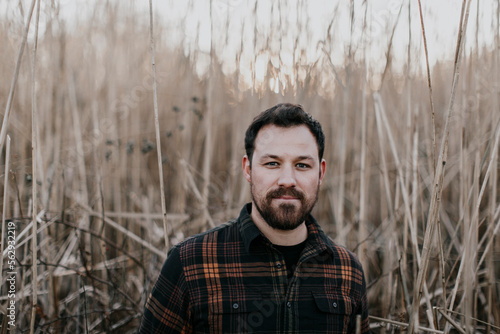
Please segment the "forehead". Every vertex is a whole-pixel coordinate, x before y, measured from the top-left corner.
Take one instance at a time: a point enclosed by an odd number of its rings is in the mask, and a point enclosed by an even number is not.
[[[255,141],[255,149],[254,154],[275,154],[279,155],[288,154],[304,155],[305,154],[312,155],[316,158],[318,158],[318,147],[315,138],[307,126],[303,125],[288,127],[279,127],[275,125],[265,125],[259,132]]]

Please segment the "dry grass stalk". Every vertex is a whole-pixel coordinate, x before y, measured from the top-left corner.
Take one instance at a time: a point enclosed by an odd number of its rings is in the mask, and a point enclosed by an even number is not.
[[[413,243],[415,248],[415,252],[417,257],[417,262],[420,263],[420,254],[418,250],[417,235],[417,230],[413,223],[408,192],[405,186],[404,177],[404,172],[400,162],[399,156],[397,152],[395,141],[387,119],[385,109],[381,98],[379,94],[375,92],[374,96],[375,106],[375,113],[377,117],[377,127],[379,132],[379,136],[383,139],[382,126],[385,128],[388,139],[395,162],[396,166],[395,166],[397,173],[400,187],[403,197],[403,204],[405,211],[405,215],[409,218],[410,227],[413,227],[411,234]],[[386,171],[384,177],[386,188],[390,187]],[[388,195],[388,202],[391,203],[392,201]],[[393,212],[392,206],[389,212]],[[393,226],[390,230],[394,230]]]
[[[361,116],[361,141],[360,164],[360,173],[359,206],[359,217],[358,240],[360,244],[359,253],[359,258],[364,267],[368,267],[366,239],[368,235],[367,226],[367,190],[368,186],[367,185],[368,180],[367,169],[367,114],[367,81],[364,75],[363,80]],[[363,71],[364,73],[366,70],[366,63]]]
[[[105,216],[112,218],[116,218],[139,219],[145,219],[149,220],[154,219],[162,219],[164,215],[160,213],[140,212],[118,212],[106,211]],[[185,221],[189,219],[189,215],[185,214],[168,213],[166,217],[170,221]]]
[[[405,182],[404,187],[407,189],[413,189],[413,193],[411,197],[411,217],[405,214],[403,224],[403,251],[398,253],[400,269],[400,274],[404,297],[408,298],[407,291],[407,283],[406,279],[407,263],[408,237],[408,229],[409,221],[415,222],[417,221],[415,213],[415,199],[418,187],[415,181],[415,171],[418,158],[418,153],[415,152],[415,147],[418,142],[418,133],[414,124],[413,106],[412,95],[412,81],[411,66],[413,62],[412,55],[411,10],[411,2],[408,2],[408,43],[407,52],[406,85],[406,94],[407,108],[406,115],[407,119],[406,124],[405,146],[413,149],[407,149],[405,160],[407,161],[405,168]]]
[[[72,125],[76,147],[76,156],[79,179],[79,184],[80,190],[77,194],[77,202],[89,203],[89,199],[87,181],[87,170],[85,158],[84,142],[83,138],[82,129],[80,118],[80,112],[77,101],[76,86],[74,75],[73,75],[68,72],[67,81],[69,88],[69,98],[71,106]],[[81,228],[89,228],[89,223],[88,218],[84,217],[81,220]],[[85,240],[84,244],[89,247],[89,240]]]
[[[445,312],[439,308],[436,310],[446,319],[449,324],[453,326],[456,330],[462,334],[466,334],[467,332],[458,324]]]
[[[208,213],[209,197],[209,187],[211,183],[210,179],[211,171],[211,160],[213,149],[212,120],[213,105],[214,103],[213,98],[214,90],[213,73],[208,80],[207,95],[207,104],[206,115],[207,113],[206,130],[204,143],[203,164],[203,184],[201,194],[201,199],[202,209],[204,213],[204,218],[208,223],[210,227],[215,227],[215,224],[211,218],[210,214]]]
[[[30,220],[29,224],[19,233],[16,236],[16,245],[17,247],[22,246],[30,241],[31,241],[33,235],[29,232],[33,230],[33,222]],[[36,218],[37,222],[41,223],[42,221],[41,217],[45,214],[45,210],[41,209],[43,210],[40,210]],[[43,225],[39,230],[38,228],[38,233],[39,233],[44,230],[50,226],[50,223],[48,223]],[[4,250],[4,254],[3,254],[5,257],[6,252],[5,248]]]
[[[10,152],[11,140],[7,134],[6,147],[4,178],[3,201],[2,224],[0,244],[0,279],[3,287],[3,261],[5,245],[5,225],[7,210],[8,188],[10,160]]]
[[[490,161],[486,170],[480,192],[474,197],[475,203],[472,215],[469,219],[463,219],[469,223],[464,226],[464,245],[460,251],[460,264],[454,289],[451,296],[451,300],[449,304],[449,310],[453,310],[455,299],[459,290],[462,277],[465,285],[465,297],[464,305],[465,309],[466,327],[470,331],[473,326],[470,322],[472,318],[472,309],[473,305],[472,296],[473,282],[476,276],[471,274],[477,274],[487,252],[489,248],[489,243],[486,248],[486,251],[478,262],[476,261],[477,244],[477,240],[473,241],[473,237],[477,238],[479,208],[486,189],[493,165],[498,148],[500,136],[500,121],[496,127],[494,144],[490,154]],[[476,170],[480,167],[476,164]],[[475,270],[471,270],[471,267],[476,268]],[[483,243],[484,238],[479,244]],[[471,195],[474,189],[471,189]],[[476,179],[478,184],[479,179]],[[494,241],[492,237],[491,242]]]
[[[368,229],[368,213],[368,193],[369,171],[367,167],[369,160],[367,156],[368,145],[367,140],[368,136],[367,132],[368,112],[367,100],[369,96],[368,92],[369,90],[368,85],[367,74],[368,68],[366,60],[366,48],[363,49],[362,80],[361,129],[360,167],[359,203],[359,217],[358,242],[360,245],[358,255],[361,262],[364,268],[368,268],[368,249],[366,240],[369,234]],[[365,37],[367,25],[367,15],[368,5],[365,1],[365,11],[363,16],[362,35]]]
[[[401,15],[404,2],[402,2],[399,8],[398,14],[390,35],[386,53],[386,61],[384,69],[382,73],[382,76],[380,86],[378,90],[380,90],[382,87],[384,83],[385,78],[391,67],[392,61],[392,56],[391,52],[393,45],[393,41],[395,34],[396,28],[399,21]]]
[[[465,11],[465,16],[461,16],[455,60],[451,94],[447,111],[445,123],[439,156],[435,171],[432,194],[432,199],[430,204],[427,224],[422,251],[422,258],[421,265],[418,272],[417,283],[414,289],[413,298],[413,302],[410,317],[408,333],[413,334],[418,320],[418,307],[421,297],[422,289],[427,271],[431,251],[431,247],[434,237],[434,229],[438,221],[438,217],[443,186],[444,167],[447,160],[449,125],[453,108],[456,89],[458,82],[460,64],[461,56],[465,38],[465,33],[467,26],[469,9],[471,1],[463,0],[462,13]]]
[[[370,315],[369,317],[371,321],[376,321],[393,325],[399,327],[408,328],[409,324],[407,323],[402,322],[384,318],[373,316]],[[418,329],[420,331],[424,331],[429,333],[444,334],[444,332],[436,329],[419,326]]]
[[[383,176],[387,205],[387,209],[389,213],[389,225],[387,229],[384,230],[385,238],[392,241],[395,223],[394,210],[392,199],[391,185],[389,179],[389,170],[387,166],[385,155],[382,155],[382,168],[383,166],[382,175]],[[374,96],[375,106],[375,113],[377,124],[377,129],[380,143],[379,144],[381,148],[385,146],[384,136],[382,128],[381,111],[382,107],[377,92]],[[387,261],[384,261],[384,272],[394,265],[395,260],[393,255],[394,253],[390,246],[384,250],[384,257]],[[390,304],[391,293],[384,294],[382,301],[382,316],[386,317],[388,312],[388,307]],[[386,286],[392,286],[392,270],[389,270],[390,275],[386,280]]]
[[[5,138],[7,134],[8,122],[12,105],[12,103],[19,74],[19,71],[24,50],[26,44],[31,20],[36,0],[32,0],[31,6],[29,11],[24,30],[23,38],[20,46],[18,54],[14,73],[11,84],[7,102],[1,129],[0,132],[0,151],[3,150]]]
[[[486,263],[488,283],[487,301],[488,309],[488,323],[495,323],[495,310],[500,309],[498,302],[494,296],[495,294],[495,272],[494,249],[490,246],[494,244],[495,235],[497,235],[495,225],[495,212],[497,205],[496,197],[497,191],[498,173],[496,168],[493,168],[490,185],[490,197],[488,213],[488,227],[486,235],[490,235],[484,254],[478,262],[478,269],[484,257],[486,259]],[[498,152],[493,152],[492,163],[493,166],[498,166]],[[487,329],[487,333],[491,332],[489,326]],[[498,211],[500,212],[500,206]]]
[[[107,224],[111,227],[124,235],[140,244],[144,247],[148,249],[153,253],[157,255],[161,258],[166,258],[166,253],[158,249],[152,245],[149,241],[144,240],[115,222],[107,217],[102,215],[102,213],[95,212],[89,207],[82,203],[78,203],[88,214],[93,215],[99,217]]]
[[[346,149],[346,139],[347,115],[346,115],[348,107],[349,91],[349,83],[346,81],[346,87],[344,87],[343,92],[341,122],[341,126],[340,137],[338,142],[339,152],[339,158],[340,164],[337,172],[338,174],[339,182],[336,193],[337,198],[336,205],[331,205],[336,208],[335,213],[336,230],[338,231],[337,238],[341,244],[345,244],[347,231],[344,215],[345,197],[345,179]],[[332,122],[337,121],[332,116]]]
[[[488,311],[488,322],[500,324],[500,302],[496,297],[496,279],[494,255],[494,248],[488,248],[485,253],[487,257],[488,279],[489,284],[487,297]],[[488,231],[490,235],[495,229],[495,211],[497,207],[497,200],[496,196],[498,189],[498,173],[497,169],[493,169],[490,193],[490,199],[488,217]],[[494,25],[492,22],[492,26],[495,30],[495,39],[494,44],[497,49],[500,43],[500,1],[497,1],[496,15]],[[499,58],[498,53],[495,53],[493,60],[494,61],[493,68],[495,73],[493,77],[497,83],[499,79],[498,73],[499,65]],[[499,98],[497,94],[494,94],[492,100],[494,106],[498,105]],[[493,165],[498,165],[499,158],[497,152],[494,156],[494,160]],[[492,124],[497,123],[500,119],[497,112],[497,115]],[[491,328],[487,327],[486,333],[490,334]],[[491,238],[491,242],[493,245],[493,238]]]
[[[151,69],[152,67],[153,83],[153,95],[154,107],[155,129],[157,151],[158,167],[159,176],[161,205],[163,218],[165,245],[166,249],[169,249],[170,245],[167,216],[163,175],[163,159],[162,155],[160,134],[159,115],[158,109],[157,86],[156,72],[155,51],[155,47],[153,29],[153,7],[152,0],[149,0],[150,33]]]
[[[395,162],[395,166],[398,178],[399,190],[400,188],[403,198],[403,205],[405,212],[405,218],[409,219],[409,223],[413,228],[411,231],[412,239],[414,246],[415,253],[417,258],[417,262],[420,266],[421,260],[421,256],[418,249],[417,236],[417,229],[412,220],[412,216],[410,206],[410,201],[404,178],[404,166],[400,163],[399,155],[396,148],[396,144],[387,118],[385,109],[379,94],[375,92],[374,97],[376,114],[378,122],[382,124],[379,128],[380,133],[382,131],[380,128],[383,125],[388,139]],[[426,297],[425,300],[429,309],[431,309],[429,294],[425,281],[423,290]],[[387,263],[396,263],[392,256],[395,253],[387,248],[388,253],[386,257],[388,258]],[[391,217],[391,225],[388,230],[392,232],[396,230],[395,221],[395,217]],[[430,316],[429,321],[432,325],[433,323],[432,314],[428,313],[426,314]],[[383,137],[382,132],[379,136]],[[387,188],[388,181],[386,181],[386,186]],[[389,212],[393,212],[392,208]]]
[[[487,189],[486,190],[490,176],[496,168],[496,158],[499,146],[500,138],[500,120],[496,127],[494,144],[491,150],[490,157],[487,169],[485,173],[480,192],[477,198],[477,203],[476,203],[472,220],[477,222],[479,220],[479,216],[481,201]],[[488,246],[486,247],[486,251],[478,262],[475,270],[473,271],[477,274],[490,246],[494,239],[495,234],[491,235],[487,233],[484,237],[488,237]],[[477,223],[476,226],[471,226],[471,229],[475,228],[477,231]],[[494,184],[494,189],[496,186]],[[473,231],[468,231],[471,233]]]
[[[32,235],[32,277],[33,275],[32,285],[33,291],[30,333],[34,334],[35,328],[35,320],[38,304],[38,287],[37,250],[37,208],[38,199],[37,192],[37,185],[38,179],[36,171],[37,169],[38,143],[38,119],[36,97],[36,60],[38,41],[38,32],[40,9],[40,1],[37,1],[35,31],[32,64],[32,185],[32,204],[33,202],[32,213],[33,226]]]
[[[189,186],[190,186],[194,194],[200,203],[205,203],[204,199],[202,194],[197,187],[193,176],[190,170],[189,169],[190,167],[184,159],[181,159],[180,162],[181,166],[183,166],[186,173],[187,178]],[[206,220],[207,220],[210,226],[215,226],[215,224],[208,210],[208,206],[203,206],[202,208],[205,221]]]
[[[418,0],[419,12],[422,31],[424,48],[426,64],[427,75],[427,79],[429,91],[429,96],[431,112],[432,126],[432,145],[433,167],[437,166],[436,165],[436,133],[435,116],[433,95],[432,88],[432,81],[431,77],[429,61],[428,52],[427,39],[426,35],[421,2],[422,1]]]
[[[448,318],[445,319],[451,319],[451,318],[448,313],[463,317],[465,317],[465,315],[458,312],[438,307],[436,307],[433,309],[441,313],[445,312],[448,317]],[[500,327],[498,326],[493,325],[492,323],[488,323],[479,319],[475,318],[471,319],[483,325],[486,325],[490,327],[492,329],[500,330]],[[456,323],[456,322],[454,323],[459,327],[461,326],[457,324]]]
[[[212,122],[215,106],[215,58],[213,38],[211,37],[210,40],[210,55],[206,93],[207,101],[206,105],[205,130],[202,173],[203,173],[203,183],[201,193],[202,196],[201,201],[203,213],[203,220],[209,223],[209,227],[216,227],[208,211],[209,199],[210,191],[209,187],[211,183],[211,163],[213,151],[213,127]],[[215,36],[213,26],[214,22],[213,17],[213,1],[210,1],[210,9],[209,13],[210,17],[210,30],[211,36]]]

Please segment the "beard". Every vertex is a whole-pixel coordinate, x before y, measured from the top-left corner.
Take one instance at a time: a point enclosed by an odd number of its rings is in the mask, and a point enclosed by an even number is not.
[[[273,228],[279,230],[294,230],[304,222],[312,210],[318,198],[319,184],[313,197],[307,199],[304,193],[294,188],[278,188],[269,192],[262,198],[256,198],[253,185],[252,183],[251,188],[251,192],[252,198],[257,210],[268,225]],[[292,196],[299,200],[300,204],[299,206],[293,203],[280,203],[277,208],[273,207],[273,199],[281,197],[282,196]]]

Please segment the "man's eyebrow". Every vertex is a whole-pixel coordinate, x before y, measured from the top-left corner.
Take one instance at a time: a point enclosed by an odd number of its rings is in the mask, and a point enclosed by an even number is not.
[[[277,159],[281,158],[277,155],[273,154],[263,154],[265,155],[261,156],[259,160],[272,159]]]
[[[309,155],[302,155],[304,156],[299,156],[297,160],[314,160],[313,156]]]
[[[259,160],[272,159],[280,159],[280,156],[273,154],[263,154],[265,155],[261,156]],[[302,156],[298,156],[295,160],[301,161],[304,160],[314,160],[313,156],[309,155],[300,155]]]

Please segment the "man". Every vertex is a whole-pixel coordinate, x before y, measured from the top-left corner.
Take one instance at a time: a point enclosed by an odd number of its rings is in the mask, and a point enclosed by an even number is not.
[[[204,233],[189,238],[171,250],[146,305],[140,333],[354,333],[358,314],[360,333],[369,332],[365,278],[362,268],[354,254],[335,244],[323,232],[310,213],[317,200],[319,187],[324,177],[326,165],[323,156],[325,140],[321,125],[302,109],[301,105],[279,104],[258,115],[246,131],[245,142],[246,154],[242,161],[244,176],[251,186],[252,202],[244,206],[238,218]]]

